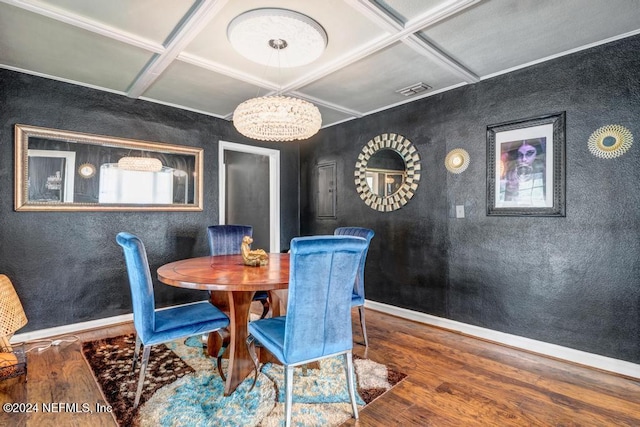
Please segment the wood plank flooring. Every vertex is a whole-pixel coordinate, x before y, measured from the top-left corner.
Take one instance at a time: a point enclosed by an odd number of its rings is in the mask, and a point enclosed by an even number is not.
[[[350,420],[343,425],[350,426],[640,426],[640,380],[623,377],[517,350],[377,312],[368,309],[367,320],[370,346],[367,352],[361,344],[354,345],[354,353],[385,364],[408,375],[404,381],[361,411],[359,420]],[[14,378],[0,383],[0,403],[10,402],[39,404],[61,402],[57,412],[17,413],[10,414],[0,410],[0,426],[71,426],[112,427],[116,425],[110,414],[95,412],[95,405],[105,403],[80,352],[80,341],[54,346],[41,352],[33,351],[28,354],[28,382]],[[131,324],[117,326],[78,334],[79,340],[89,340],[131,332]],[[64,412],[65,404],[88,403],[94,413],[81,414]],[[354,330],[356,342],[361,342],[359,323],[354,309]]]

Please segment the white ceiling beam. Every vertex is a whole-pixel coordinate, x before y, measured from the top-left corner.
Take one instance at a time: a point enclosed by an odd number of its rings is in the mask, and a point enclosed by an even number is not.
[[[452,58],[431,44],[418,35],[412,35],[403,40],[405,44],[419,54],[426,57],[430,58],[436,62],[440,63],[444,67],[448,69],[453,73],[458,75],[461,79],[467,83],[476,83],[480,81],[480,77]]]
[[[295,91],[373,54],[399,41],[403,42],[419,53],[438,62],[458,75],[468,83],[478,82],[480,78],[453,59],[413,34],[426,26],[431,25],[476,3],[481,0],[453,0],[438,8],[426,12],[411,21],[409,25],[404,26],[385,10],[372,2],[365,0],[343,0],[388,33],[359,49],[349,52],[332,62],[282,87],[281,91],[286,93]],[[348,108],[327,103],[326,107],[343,112],[348,111]],[[322,100],[315,99],[317,103],[322,105]]]
[[[290,91],[297,90],[379,51],[399,41],[409,38],[414,38],[413,33],[423,29],[476,3],[481,0],[454,0],[447,2],[444,6],[426,12],[404,26],[386,11],[370,1],[366,0],[342,0],[388,33],[361,48],[347,53],[336,60],[302,77],[283,87],[283,91]],[[468,70],[433,46],[426,48],[422,39],[409,42],[409,46],[432,58],[437,58],[440,63],[453,70],[467,82],[476,82],[480,80],[478,76]]]
[[[274,91],[279,90],[279,86],[269,81],[253,76],[252,74],[246,73],[219,63],[210,61],[189,53],[182,52],[177,57],[178,60],[195,66],[204,69],[220,74],[269,90]]]
[[[130,98],[139,98],[155,81],[177,57],[181,52],[202,30],[210,21],[224,6],[228,0],[202,0],[190,13],[176,30],[166,46],[164,52],[156,56],[148,63],[128,89],[127,93]]]
[[[288,91],[299,89],[348,66],[377,52],[398,41],[387,36],[383,36],[364,46],[346,53],[335,60],[325,65],[298,79],[283,87],[283,90]]]
[[[415,33],[424,29],[479,2],[481,0],[451,0],[436,8],[429,10],[409,21],[404,25],[386,10],[377,4],[367,0],[344,0],[385,31],[392,29],[396,32],[390,36],[394,40],[400,40],[416,52],[438,62],[443,66],[459,76],[468,83],[474,83],[481,81],[479,77],[457,61]]]
[[[51,6],[26,0],[0,0],[0,1],[103,36],[152,52],[156,54],[147,64],[127,90],[127,97],[139,98],[166,69],[176,59],[273,91],[291,92],[302,98],[296,90],[369,56],[399,41],[405,43],[414,50],[439,62],[469,82],[479,81],[479,78],[422,38],[415,36],[414,33],[482,0],[451,0],[439,8],[431,10],[403,24],[379,5],[367,0],[343,0],[388,33],[366,45],[347,53],[331,63],[285,86],[279,88],[272,83],[210,61],[206,61],[182,51],[226,4],[229,0],[203,0],[193,8],[174,32],[170,40],[164,45],[153,42],[124,31]],[[309,96],[302,97],[322,106],[356,117],[361,117],[367,114]]]
[[[344,107],[337,104],[331,103],[315,97],[295,91],[291,91],[290,94],[298,98],[306,100],[320,106],[340,112],[353,117],[358,118],[364,117],[364,113]]]
[[[381,8],[377,5],[370,1],[352,0],[344,0],[344,2],[348,4],[362,15],[374,23],[380,28],[392,35],[396,34],[404,30],[404,24],[390,14],[386,10]]]
[[[163,45],[124,31],[67,11],[39,3],[38,4],[23,0],[0,0],[2,2],[67,24],[133,46],[155,53],[162,53],[165,49]]]
[[[435,8],[424,12],[424,13],[406,22],[404,26],[406,32],[414,33],[443,20],[485,0],[450,0]]]

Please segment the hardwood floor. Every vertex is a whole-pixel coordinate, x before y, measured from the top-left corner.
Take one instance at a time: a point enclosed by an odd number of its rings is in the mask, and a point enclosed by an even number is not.
[[[345,425],[358,426],[640,426],[640,380],[622,377],[494,344],[369,310],[366,317],[370,346],[366,356],[363,345],[354,345],[354,353],[385,364],[408,375],[404,381],[362,410],[358,421],[350,420]],[[72,426],[113,427],[115,423],[109,413],[80,414],[63,412],[66,403],[88,403],[94,411],[96,405],[105,403],[80,352],[80,341],[54,346],[42,352],[32,351],[28,357],[28,381],[12,379],[0,383],[0,402],[39,403],[61,402],[57,412],[23,414],[0,412],[0,426]],[[130,332],[133,328],[128,324],[79,334],[80,340],[88,340]],[[359,323],[354,309],[354,327],[356,342],[361,340]]]

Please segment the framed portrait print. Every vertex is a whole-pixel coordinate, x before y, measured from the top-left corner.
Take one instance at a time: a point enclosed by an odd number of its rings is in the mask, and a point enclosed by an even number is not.
[[[487,215],[516,216],[548,216],[565,217],[565,112],[553,114],[496,124],[487,127]]]

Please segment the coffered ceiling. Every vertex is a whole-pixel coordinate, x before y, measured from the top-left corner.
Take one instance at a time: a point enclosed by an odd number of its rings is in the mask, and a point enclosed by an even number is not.
[[[279,91],[311,101],[319,107],[326,127],[587,48],[640,33],[640,0],[224,0],[0,0],[0,67],[81,85],[230,120],[236,105],[249,98]],[[325,28],[329,43],[320,58],[307,65],[291,68],[268,67],[244,58],[232,48],[227,38],[227,28],[231,20],[243,12],[259,8],[281,8],[295,10],[312,18]],[[419,84],[428,86],[407,97],[397,91]]]

